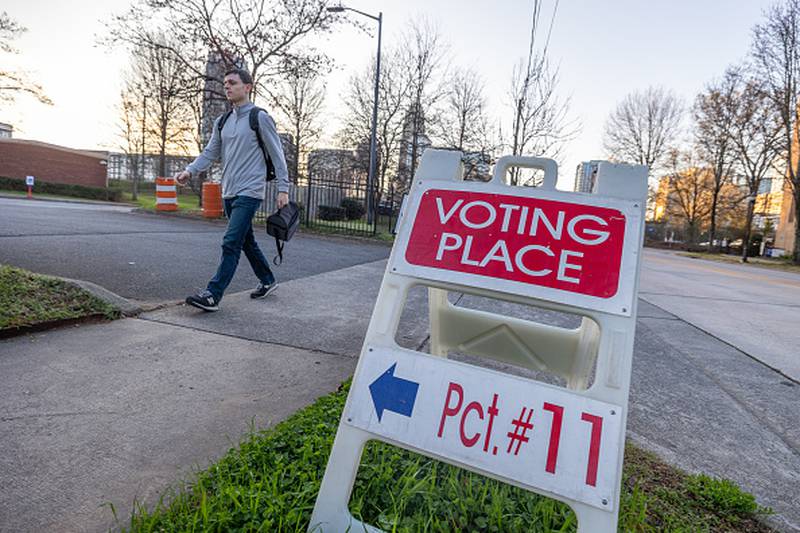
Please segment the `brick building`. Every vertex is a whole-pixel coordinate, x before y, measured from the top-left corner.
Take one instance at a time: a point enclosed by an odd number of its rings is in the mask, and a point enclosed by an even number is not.
[[[78,150],[37,141],[8,138],[0,138],[0,177],[24,179],[29,175],[34,176],[37,181],[105,188],[107,184],[107,152],[100,151]]]

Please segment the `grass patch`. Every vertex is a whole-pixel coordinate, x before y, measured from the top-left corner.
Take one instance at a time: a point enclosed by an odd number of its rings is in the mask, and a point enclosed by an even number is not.
[[[393,242],[395,237],[393,234],[380,231],[380,227],[378,233],[372,234],[364,230],[364,232],[355,232],[351,230],[339,228],[332,225],[321,225],[314,222],[310,226],[306,226],[302,221],[299,229],[304,232],[314,233],[322,235],[336,235],[344,237],[352,237],[373,240],[377,240],[385,242]]]
[[[748,257],[748,264],[758,267],[784,271],[791,272],[800,273],[800,265],[793,264],[790,259],[757,257]],[[676,255],[697,259],[701,259],[732,264],[742,264],[740,256],[705,252],[680,252]]]
[[[389,242],[393,242],[395,237],[386,217],[379,217],[376,227],[376,232],[372,234],[372,225],[367,223],[365,219],[355,220],[327,221],[317,218],[312,220],[309,225],[305,225],[305,219],[301,219],[301,226],[304,230],[322,234],[354,235]],[[394,225],[396,220],[392,220]]]
[[[20,328],[53,321],[64,320],[100,315],[110,319],[118,318],[121,314],[117,309],[80,288],[53,277],[38,275],[25,270],[0,264],[0,330]]]
[[[268,431],[252,431],[217,463],[197,474],[185,486],[168,491],[151,510],[138,504],[124,532],[232,531],[253,532],[306,531],[349,386],[344,384],[340,390],[324,397]],[[370,442],[365,449],[349,507],[354,516],[388,531],[408,532],[429,531],[576,531],[576,517],[566,505],[382,443]],[[698,531],[765,532],[771,530],[757,521],[757,516],[771,511],[756,506],[753,498],[728,481],[701,476],[690,476],[661,462],[655,456],[628,444],[623,479],[619,531]]]
[[[156,197],[154,191],[138,191],[136,202],[132,200],[132,194],[128,192],[123,192],[123,201],[137,205],[144,209],[155,210],[156,206]],[[179,193],[177,198],[179,210],[184,211],[201,211],[197,194],[189,192],[185,194]]]

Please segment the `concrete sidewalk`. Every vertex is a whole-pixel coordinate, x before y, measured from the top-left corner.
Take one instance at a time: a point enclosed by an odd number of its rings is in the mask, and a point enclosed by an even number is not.
[[[112,501],[124,522],[135,497],[151,505],[163,490],[192,470],[221,456],[246,430],[250,420],[265,428],[332,389],[353,372],[386,262],[378,261],[284,283],[268,299],[251,301],[245,292],[226,296],[219,313],[207,314],[179,305],[113,323],[64,329],[0,342],[0,487],[0,531],[103,531],[111,525],[111,513],[100,505]],[[778,513],[771,522],[788,531],[800,529],[800,441],[796,386],[747,356],[655,306],[640,301],[628,435],[680,467],[732,479]],[[426,292],[421,288],[411,293],[397,339],[402,346],[424,348],[428,333]],[[558,325],[574,325],[577,317],[465,296],[458,303]]]

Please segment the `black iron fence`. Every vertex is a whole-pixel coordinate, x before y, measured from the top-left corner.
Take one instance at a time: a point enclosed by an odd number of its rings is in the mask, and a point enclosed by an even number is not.
[[[380,234],[391,234],[394,229],[401,202],[393,190],[373,192],[372,213],[370,213],[366,184],[338,179],[337,176],[316,175],[297,184],[292,184],[289,191],[290,201],[296,202],[301,208],[301,225],[316,231],[363,236],[374,236]],[[266,199],[256,217],[261,223],[272,213],[276,211],[277,184],[271,181],[267,186]]]

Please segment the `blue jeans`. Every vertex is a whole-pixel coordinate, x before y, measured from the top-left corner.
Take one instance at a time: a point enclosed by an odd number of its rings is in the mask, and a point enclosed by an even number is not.
[[[217,301],[221,300],[224,292],[234,276],[242,250],[243,250],[255,274],[263,284],[270,284],[274,282],[275,278],[269,267],[268,263],[256,242],[253,231],[252,219],[262,200],[245,196],[237,196],[224,199],[224,210],[229,222],[223,239],[222,248],[222,257],[217,272],[208,284],[207,288]]]

